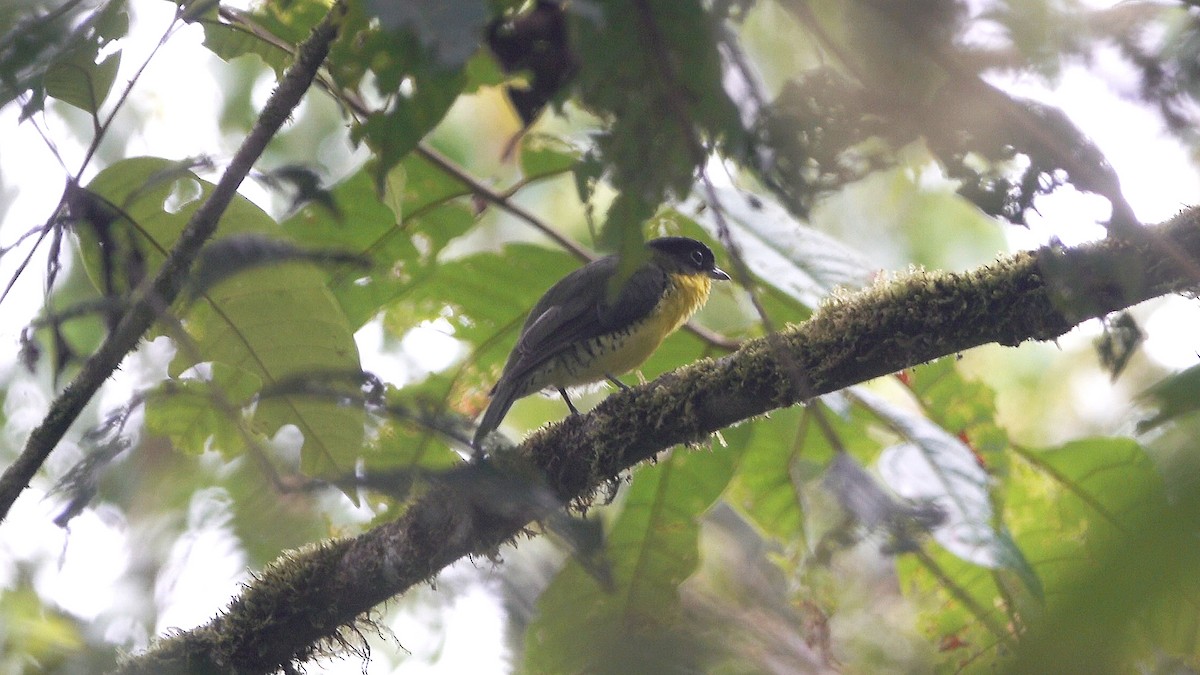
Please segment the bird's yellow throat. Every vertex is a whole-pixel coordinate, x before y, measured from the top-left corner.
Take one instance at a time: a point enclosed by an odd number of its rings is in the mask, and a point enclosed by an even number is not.
[[[609,373],[624,373],[638,367],[655,351],[665,338],[679,328],[705,303],[711,288],[711,280],[707,275],[672,273],[669,277],[669,283],[657,305],[645,319],[635,324],[629,332],[615,341],[620,345],[604,361]]]
[[[671,284],[651,315],[650,321],[658,321],[664,337],[675,331],[693,315],[706,302],[711,289],[712,281],[709,276],[702,274],[687,274],[673,273],[669,275]]]

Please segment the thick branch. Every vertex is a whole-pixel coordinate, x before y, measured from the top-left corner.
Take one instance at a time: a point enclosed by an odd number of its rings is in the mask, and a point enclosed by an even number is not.
[[[535,433],[518,449],[543,475],[546,485],[564,502],[583,495],[636,463],[678,443],[700,439],[713,431],[774,409],[799,403],[805,394],[796,390],[791,368],[802,367],[811,393],[823,394],[983,344],[1016,345],[1026,340],[1054,340],[1082,322],[1160,295],[1195,288],[1200,278],[1200,211],[1194,208],[1132,243],[1109,240],[1072,249],[1046,249],[1014,255],[968,273],[919,273],[836,299],[803,324],[790,327],[768,339],[752,341],[728,357],[697,362],[640,387],[613,394],[589,414],[571,417]],[[546,512],[487,502],[477,491],[437,487],[418,499],[400,519],[352,539],[333,542],[285,557],[268,568],[220,617],[204,627],[160,641],[152,650],[126,663],[123,672],[162,672],[186,669],[264,673],[313,656],[322,640],[336,640],[337,631],[374,606],[428,578],[459,557],[490,551],[516,536],[527,523]]]
[[[12,505],[99,388],[144,335],[158,315],[157,308],[169,306],[183,286],[190,268],[203,245],[215,232],[218,222],[244,178],[310,86],[335,37],[343,8],[338,4],[299,49],[298,57],[266,104],[253,129],[242,144],[207,200],[194,213],[156,276],[138,289],[130,309],[96,352],[84,362],[79,373],[55,400],[42,423],[33,430],[20,456],[0,477],[0,522],[6,517]]]

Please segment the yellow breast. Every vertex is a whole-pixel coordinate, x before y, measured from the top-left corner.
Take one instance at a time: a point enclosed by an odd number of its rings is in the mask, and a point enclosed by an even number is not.
[[[711,279],[704,275],[671,274],[667,288],[659,302],[646,318],[621,331],[593,339],[564,354],[535,378],[536,389],[549,385],[569,387],[600,381],[608,375],[622,375],[638,367],[659,347],[663,340],[686,322],[706,302],[711,286]]]
[[[661,300],[644,323],[657,329],[661,334],[659,341],[682,326],[706,301],[711,289],[711,278],[702,274],[670,274],[669,285]]]

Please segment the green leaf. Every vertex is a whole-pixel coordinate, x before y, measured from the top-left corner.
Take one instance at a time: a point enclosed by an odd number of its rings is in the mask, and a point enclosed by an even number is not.
[[[248,427],[249,419],[232,419],[243,414],[243,409],[262,386],[261,381],[252,374],[218,362],[212,365],[211,377],[207,379],[177,379],[163,382],[147,396],[145,406],[145,426],[151,435],[168,437],[176,449],[198,455],[212,447],[231,459],[245,451],[246,444],[238,425]]]
[[[904,377],[914,395],[920,398],[927,413],[939,426],[955,435],[969,439],[970,445],[992,474],[1003,473],[1007,462],[1009,442],[1005,431],[996,424],[995,394],[990,387],[981,382],[967,380],[961,375],[954,358],[945,358],[924,364],[907,372]]]
[[[406,29],[382,30],[369,26],[369,17],[361,14],[353,4],[341,37],[331,54],[331,72],[340,86],[357,89],[369,71],[373,76],[376,93],[385,101],[382,107],[367,114],[362,122],[352,129],[351,138],[356,143],[365,141],[374,153],[372,168],[376,183],[381,188],[389,173],[443,118],[468,83],[465,64],[450,66],[440,60],[437,54]]]
[[[712,142],[740,156],[745,137],[735,107],[722,86],[722,70],[716,43],[714,20],[696,0],[605,0],[589,4],[589,12],[580,12],[574,22],[573,45],[577,48],[580,65],[577,77],[580,101],[612,124],[596,139],[607,164],[613,168],[612,181],[620,191],[634,194],[654,208],[670,193],[682,199],[692,187],[694,173],[708,156],[702,144]]]
[[[256,35],[242,26],[221,23],[215,20],[203,20],[202,24],[204,29],[204,46],[226,62],[245,55],[256,55],[268,66],[272,68],[277,77],[281,77],[292,61],[292,55],[286,50]]]
[[[531,135],[525,137],[521,145],[519,160],[523,175],[530,180],[574,170],[580,160],[581,153],[558,139],[542,135]]]
[[[69,665],[69,655],[80,653],[88,647],[83,633],[86,627],[67,613],[44,601],[32,584],[27,571],[23,571],[15,584],[9,582],[0,594],[0,619],[4,622],[5,630],[0,636],[0,647],[5,655],[0,662],[17,672],[32,664],[53,670],[58,666]]]
[[[82,10],[89,8],[88,3],[75,3],[44,15],[28,16],[23,15],[0,35],[0,108],[25,91],[33,90],[32,104],[23,111],[25,118],[41,106],[40,100],[45,93],[94,114],[112,87],[119,61],[119,52],[110,53],[97,65],[96,60],[101,51],[113,41],[124,36],[128,30],[128,18],[124,0],[109,0],[81,19]],[[0,20],[4,19],[6,12],[0,11]]]
[[[1045,450],[1019,450],[1014,465],[1013,489],[1008,493],[1009,521],[1047,587],[1045,614],[1034,615],[1039,630],[1025,642],[1025,657],[1057,653],[1055,661],[1071,665],[1072,672],[1097,672],[1098,668],[1129,670],[1118,665],[1150,662],[1168,648],[1191,654],[1195,648],[1196,629],[1177,623],[1181,611],[1193,617],[1200,592],[1193,573],[1198,563],[1194,537],[1197,520],[1194,462],[1185,468],[1190,490],[1180,499],[1167,500],[1160,471],[1137,443],[1127,439],[1095,438]],[[1183,645],[1175,641],[1186,634]]]
[[[805,409],[791,408],[773,412],[769,418],[757,420],[753,426],[754,432],[738,467],[738,473],[729,494],[728,503],[740,510],[759,531],[788,547],[802,546],[809,539],[808,522],[802,497],[809,488],[819,480],[835,452],[828,437],[812,419],[812,412]],[[826,406],[823,413],[841,448],[859,457],[873,457],[877,451],[877,440],[868,434],[870,419],[860,407],[843,406],[843,415]]]
[[[76,53],[67,59],[55,62],[45,74],[44,83],[48,95],[90,113],[95,114],[107,96],[115,79],[120,61],[120,52],[114,52],[96,64],[93,60],[96,54]]]
[[[1014,479],[1007,497],[1008,521],[1017,534],[1017,540],[1026,549],[1048,588],[1087,565],[1093,551],[1116,544],[1129,534],[1131,525],[1163,505],[1164,496],[1162,479],[1151,460],[1137,443],[1128,439],[1098,438],[1070,443],[1060,447],[1040,450],[1019,449],[1014,464]],[[1044,508],[1053,501],[1054,509]]]
[[[258,25],[288,44],[298,45],[308,37],[314,27],[325,17],[329,10],[329,4],[321,0],[291,0],[287,2],[264,3],[256,6],[256,10],[250,14],[250,18]],[[357,7],[359,3],[349,3],[352,8]]]
[[[289,263],[251,270],[221,281],[204,294],[203,300],[191,304],[182,318],[187,335],[169,369],[172,377],[199,363],[218,362],[252,374],[266,386],[307,374],[326,372],[358,372],[360,364],[350,325],[325,284],[324,272],[308,263]],[[155,272],[193,213],[214,188],[179,164],[156,158],[136,158],[119,162],[99,173],[88,189],[121,209],[122,217],[106,226],[120,245],[136,249],[148,275]],[[364,410],[294,393],[262,400],[253,417],[256,428],[268,437],[285,424],[295,424],[304,435],[300,469],[310,476],[335,477],[351,468],[363,450]],[[243,197],[236,196],[219,222],[217,238],[243,234],[286,239],[286,233],[268,216]],[[93,279],[99,278],[95,237],[81,227],[84,263]]]
[[[1140,398],[1158,405],[1158,411],[1151,417],[1138,423],[1137,428],[1139,433],[1143,433],[1175,419],[1189,415],[1200,409],[1200,365],[1196,365],[1164,378],[1140,394]]]
[[[536,618],[526,631],[524,671],[534,672],[656,672],[655,666],[678,668],[702,655],[684,626],[680,625],[678,586],[696,570],[698,559],[699,518],[714,502],[727,485],[750,431],[744,427],[726,432],[727,447],[714,447],[711,452],[693,451],[678,448],[655,465],[638,470],[620,514],[607,540],[616,590],[607,593],[574,561],[570,562],[540,597]]]
[[[447,400],[453,385],[453,378],[440,374],[429,377],[419,383],[399,388],[389,386],[385,394],[385,404],[387,415],[376,431],[371,452],[365,464],[367,471],[398,469],[446,470],[461,464],[461,457],[450,449],[439,431],[465,425],[466,419],[447,412]]]
[[[386,182],[388,206],[377,197],[372,176],[367,170],[360,171],[331,189],[330,194],[341,215],[315,205],[307,205],[283,223],[284,229],[301,244],[314,248],[349,251],[366,258],[372,266],[367,270],[338,270],[330,279],[329,288],[347,316],[353,330],[357,330],[371,318],[392,305],[415,287],[433,281],[441,274],[438,256],[449,243],[467,231],[474,223],[474,213],[453,198],[469,193],[465,187],[416,156],[410,156],[390,174]],[[436,310],[427,312],[422,308],[422,319],[437,318]],[[398,220],[396,210],[406,215],[403,220]]]

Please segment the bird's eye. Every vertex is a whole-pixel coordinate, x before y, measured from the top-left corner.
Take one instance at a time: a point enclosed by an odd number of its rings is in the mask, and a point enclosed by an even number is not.
[[[698,267],[703,267],[704,263],[704,257],[701,251],[697,250],[692,252],[690,257],[692,262]]]

